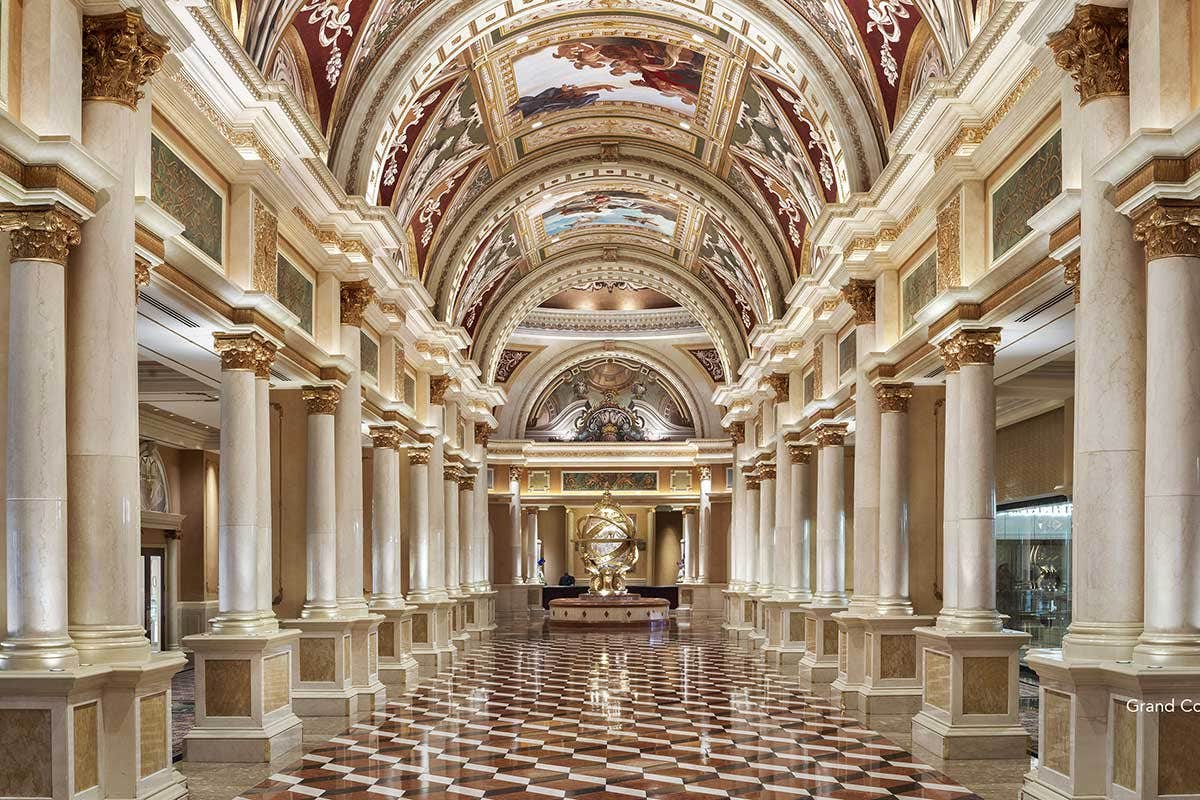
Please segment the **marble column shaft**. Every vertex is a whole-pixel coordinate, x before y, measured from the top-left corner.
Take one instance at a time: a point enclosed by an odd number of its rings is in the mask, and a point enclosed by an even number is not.
[[[538,512],[536,508],[526,509],[526,517],[524,529],[524,548],[526,583],[537,583],[537,567],[539,527]]]
[[[452,596],[461,592],[461,581],[459,557],[460,522],[459,473],[457,468],[443,470],[443,486],[445,513],[444,532],[444,549],[446,584],[447,590]]]
[[[844,606],[847,601],[845,581],[845,463],[844,442],[846,431],[845,424],[826,425],[818,429],[817,513],[816,555],[817,559],[816,591],[813,600],[813,605],[828,606]]]
[[[333,386],[308,386],[302,392],[307,412],[306,493],[306,600],[301,612],[302,619],[328,619],[338,617],[337,588],[337,509],[334,414],[341,395],[340,388]]]
[[[428,498],[429,494],[430,450],[429,446],[413,446],[408,449],[409,463],[409,542],[410,548],[409,575],[410,600],[431,600],[432,586],[430,574],[431,538],[430,534]]]
[[[511,583],[517,584],[526,582],[524,572],[524,545],[523,524],[524,520],[521,505],[521,486],[522,468],[515,466],[509,466],[508,471],[510,498],[510,513],[512,568]]]
[[[6,462],[6,511],[7,617],[6,638],[0,645],[0,669],[69,669],[80,662],[68,633],[66,500],[67,496],[66,427],[65,268],[69,247],[79,242],[79,222],[68,212],[54,207],[48,210],[0,212],[0,228],[9,231],[10,259],[10,303],[8,341],[8,387]]]
[[[880,464],[880,409],[865,365],[875,347],[875,286],[873,280],[852,279],[842,291],[855,312],[856,367],[855,372],[855,426],[853,488],[854,515],[853,520],[853,593],[849,605],[850,610],[865,613],[873,613],[879,590],[878,583],[879,565],[877,561],[880,494],[879,474]]]
[[[375,426],[370,429],[373,448],[372,491],[372,592],[370,604],[371,609],[394,609],[405,607],[400,582],[400,556],[399,449],[401,445],[399,429],[389,426]]]
[[[685,582],[690,583],[697,583],[698,539],[697,508],[689,506],[683,509],[682,516],[683,527]]]
[[[355,618],[366,616],[368,611],[364,590],[362,438],[361,337],[362,314],[373,297],[373,291],[365,280],[341,285],[340,347],[343,355],[351,364],[347,381],[335,413],[337,484],[337,586],[338,602],[343,616]]]
[[[788,592],[790,598],[809,602],[812,596],[812,586],[810,573],[811,529],[808,519],[811,506],[811,499],[809,490],[811,465],[812,446],[793,444],[788,446],[791,464],[790,477],[793,487],[790,495],[791,539],[787,555],[791,565],[789,571],[790,580]]]
[[[258,551],[258,606],[267,624],[277,628],[273,606],[274,591],[273,579],[272,516],[272,490],[270,420],[270,371],[275,353],[274,345],[262,348],[255,373],[255,419],[256,477],[256,516]]]
[[[458,487],[459,511],[459,538],[458,559],[460,567],[460,584],[462,591],[469,591],[474,589],[478,581],[476,565],[476,554],[478,545],[475,490],[475,476],[469,472],[459,476]]]
[[[959,408],[959,368],[956,351],[943,345],[941,355],[945,368],[943,495],[942,600],[942,607],[938,615],[936,625],[943,628],[953,628],[958,602],[958,543],[959,539],[958,522],[958,455],[960,444],[958,432]]]
[[[776,479],[776,464],[765,464],[760,467],[759,517],[757,526],[758,586],[760,591],[769,592],[774,588],[775,578],[778,562],[775,551]]]
[[[696,556],[696,583],[708,583],[708,551],[711,521],[711,511],[712,471],[710,467],[702,466],[700,472],[699,499]]]
[[[743,467],[744,487],[744,505],[740,540],[742,548],[742,562],[744,566],[744,583],[748,591],[755,589],[759,579],[758,574],[757,533],[760,515],[761,485],[758,475],[750,471],[751,468]]]
[[[908,481],[908,401],[912,394],[912,384],[876,386],[876,397],[881,411],[880,428],[880,446],[878,560],[879,576],[877,613],[887,615],[910,615],[913,610],[909,594]]]

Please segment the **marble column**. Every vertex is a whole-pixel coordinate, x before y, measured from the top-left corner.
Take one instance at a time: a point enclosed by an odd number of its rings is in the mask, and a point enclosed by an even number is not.
[[[880,429],[879,515],[878,546],[879,590],[876,612],[885,615],[911,615],[913,608],[909,594],[908,483],[908,403],[913,391],[912,384],[886,384],[875,387],[876,399],[881,412]]]
[[[530,508],[525,510],[524,541],[524,549],[525,561],[524,570],[527,576],[526,583],[538,584],[536,562],[538,555],[538,547],[537,543],[539,538],[538,521],[538,508]]]
[[[218,615],[212,622],[212,633],[220,635],[258,635],[272,630],[273,622],[261,608],[259,586],[261,580],[258,515],[258,451],[256,399],[256,371],[267,342],[258,333],[214,333],[214,346],[221,359],[221,407],[218,545],[219,562]]]
[[[685,583],[698,583],[699,538],[698,531],[698,509],[693,506],[683,508],[683,537],[685,548],[684,552],[685,568]]]
[[[940,628],[953,629],[958,601],[958,543],[959,539],[958,520],[958,456],[961,439],[958,432],[959,410],[959,364],[957,347],[951,342],[943,342],[939,347],[939,353],[944,366],[945,384],[944,406],[943,513],[942,582],[942,607],[937,617],[936,625]]]
[[[178,529],[165,532],[164,559],[164,588],[163,607],[167,630],[164,639],[164,649],[172,652],[181,651],[179,602],[180,594],[180,535]]]
[[[255,371],[255,426],[256,470],[256,517],[258,560],[258,604],[266,625],[277,628],[278,624],[273,609],[274,588],[273,583],[272,512],[270,414],[270,373],[276,352],[276,346],[267,340],[260,349]]]
[[[768,593],[773,590],[777,560],[774,541],[776,506],[776,467],[774,463],[767,462],[760,465],[758,471],[760,482],[757,528],[757,557],[758,569],[757,592]]]
[[[958,456],[958,603],[955,618],[958,629],[973,631],[999,631],[1003,625],[995,607],[995,572],[996,558],[994,528],[995,504],[995,438],[994,350],[1000,339],[1000,330],[962,330],[952,337],[958,349],[959,373],[958,401],[959,409],[958,432],[961,444]]]
[[[455,465],[443,468],[443,492],[445,508],[444,537],[444,554],[446,590],[452,597],[461,594],[461,583],[459,555],[460,523],[459,513],[460,509],[459,487],[460,469]]]
[[[742,550],[741,560],[744,565],[744,584],[747,591],[756,590],[758,579],[757,533],[760,515],[761,489],[761,480],[753,465],[741,467],[744,483],[744,498],[741,535],[739,538]]]
[[[391,426],[372,426],[369,430],[373,448],[372,493],[372,591],[370,606],[372,610],[403,608],[405,604],[400,585],[400,551],[399,454],[401,439],[399,428]]]
[[[302,619],[331,619],[338,617],[337,588],[337,534],[335,442],[335,412],[342,392],[337,386],[305,386],[302,392],[307,414],[306,489],[306,600],[301,612]]]
[[[1200,338],[1196,334],[1200,321],[1200,201],[1183,202],[1157,201],[1138,216],[1136,234],[1146,245],[1148,306],[1155,311],[1148,317],[1147,334],[1145,517],[1145,627],[1134,653],[1138,663],[1194,668],[1200,666],[1200,597],[1189,588],[1194,586],[1200,554],[1197,526],[1200,515],[1200,359]]]
[[[82,241],[72,254],[67,279],[67,449],[68,489],[67,515],[70,634],[85,663],[143,662],[151,656],[143,626],[140,509],[136,293],[134,281],[134,199],[138,150],[130,145],[139,138],[139,125],[149,125],[149,116],[136,113],[144,84],[160,67],[166,52],[165,41],[148,30],[141,15],[133,11],[84,18],[82,145],[116,176],[92,218],[83,224]]]
[[[1079,123],[1084,138],[1081,149],[1082,165],[1079,303],[1076,307],[1076,409],[1072,536],[1072,620],[1063,644],[1065,656],[1086,659],[1128,659],[1143,627],[1143,534],[1145,527],[1145,477],[1147,357],[1146,272],[1141,250],[1134,238],[1132,222],[1114,207],[1109,185],[1095,176],[1095,169],[1129,137],[1128,10],[1098,5],[1079,5],[1070,24],[1049,39],[1057,63],[1073,77],[1080,96]]]
[[[0,645],[0,670],[69,670],[80,662],[68,632],[66,503],[67,499],[66,429],[65,272],[69,249],[80,242],[79,222],[72,213],[57,205],[45,209],[0,212],[0,228],[9,232],[11,299],[8,338],[8,398],[6,469],[6,510],[7,618],[6,637]]]
[[[511,552],[512,556],[511,583],[516,584],[525,583],[527,577],[524,573],[524,554],[523,516],[521,505],[521,482],[523,471],[521,467],[513,465],[508,467],[508,475],[510,499]]]
[[[700,466],[699,471],[700,482],[699,489],[699,499],[697,533],[696,556],[695,582],[703,584],[709,582],[707,561],[711,521],[712,468],[708,466]]]
[[[811,506],[811,500],[808,488],[813,447],[809,445],[789,444],[789,457],[791,462],[790,479],[792,483],[790,497],[791,537],[786,556],[790,562],[788,593],[789,599],[807,602],[812,600],[812,586],[810,572],[810,554],[812,545],[808,517]]]
[[[813,600],[814,605],[838,607],[845,606],[847,602],[845,586],[845,537],[844,446],[847,427],[844,423],[822,424],[817,428],[818,466],[817,478],[816,543],[816,590]]]
[[[409,543],[410,547],[409,570],[410,600],[429,600],[434,599],[430,574],[430,551],[431,547],[428,504],[430,447],[425,446],[412,446],[408,448],[409,464]]]
[[[363,313],[374,297],[374,290],[366,280],[342,283],[340,294],[340,346],[342,353],[352,364],[343,394],[335,412],[338,564],[337,584],[338,603],[343,615],[349,617],[363,617],[369,612],[364,593],[362,438],[361,374],[360,369],[361,329]]]
[[[475,498],[475,473],[471,470],[464,470],[458,478],[459,522],[459,536],[458,559],[460,566],[460,585],[464,592],[473,590],[478,582],[476,567],[476,552],[478,544],[477,528],[479,523],[475,518],[477,504]]]
[[[865,366],[875,346],[876,293],[874,280],[852,278],[842,289],[843,296],[854,311],[856,336],[854,485],[853,552],[853,595],[848,606],[851,613],[874,613],[878,592],[878,568],[877,560],[880,488],[880,409]]]

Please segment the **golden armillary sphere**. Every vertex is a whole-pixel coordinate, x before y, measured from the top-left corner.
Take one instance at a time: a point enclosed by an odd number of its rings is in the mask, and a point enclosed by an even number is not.
[[[590,577],[590,594],[606,596],[626,594],[625,574],[631,570],[638,560],[638,550],[635,536],[636,530],[634,520],[624,512],[607,489],[601,500],[577,523],[576,547]]]

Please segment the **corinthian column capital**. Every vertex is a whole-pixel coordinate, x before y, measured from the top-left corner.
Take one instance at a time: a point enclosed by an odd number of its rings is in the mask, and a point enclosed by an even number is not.
[[[1188,203],[1172,204],[1157,202],[1135,219],[1134,236],[1145,243],[1146,257],[1148,262],[1163,258],[1182,256],[1200,257],[1200,200]]]
[[[873,324],[876,318],[876,295],[875,284],[874,280],[852,278],[840,290],[843,297],[853,310],[856,325]]]
[[[825,423],[816,428],[817,446],[820,448],[832,446],[844,446],[849,426],[845,423]]]
[[[786,373],[773,373],[765,377],[764,381],[774,394],[777,401],[781,403],[785,403],[789,401],[790,393],[790,376]]]
[[[80,243],[80,225],[78,219],[68,211],[58,206],[45,208],[0,211],[0,229],[10,233],[10,260],[15,261],[49,261],[66,266],[70,249]]]
[[[334,415],[341,393],[340,387],[332,386],[305,386],[302,391],[302,397],[306,405],[308,415],[317,414]]]
[[[995,348],[1001,341],[1000,329],[996,328],[986,329],[968,329],[959,331],[952,337],[951,342],[957,349],[957,360],[960,365],[994,365]]]
[[[136,110],[137,103],[145,95],[141,88],[161,67],[167,48],[166,42],[147,28],[140,13],[127,10],[118,13],[83,17],[82,80],[82,100],[118,102]]]
[[[1129,95],[1128,11],[1123,8],[1095,5],[1081,5],[1076,7],[1074,17],[1068,25],[1050,37],[1048,43],[1054,53],[1056,64],[1072,76],[1083,105],[1099,97]]]
[[[264,339],[260,334],[252,332],[245,333],[241,332],[214,332],[214,348],[221,358],[222,370],[243,370],[258,373],[265,359],[273,359],[275,348],[274,344]]]
[[[490,426],[484,422],[476,422],[474,425],[474,439],[475,443],[486,448],[488,444],[492,430]]]
[[[375,297],[375,290],[366,279],[343,283],[340,288],[340,320],[342,324],[361,327],[365,309]]]
[[[379,449],[386,448],[394,450],[399,450],[401,446],[401,435],[399,429],[391,426],[370,426],[369,433],[373,448]]]
[[[881,384],[875,388],[876,396],[881,412],[894,412],[903,413],[908,411],[908,402],[913,393],[913,386],[910,382],[901,384]]]

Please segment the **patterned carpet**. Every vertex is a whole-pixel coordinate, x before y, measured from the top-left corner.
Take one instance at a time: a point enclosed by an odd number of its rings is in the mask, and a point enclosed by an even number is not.
[[[195,719],[194,685],[195,679],[194,670],[189,666],[179,672],[173,677],[171,690],[172,704],[172,738],[173,760],[178,762],[183,757],[184,738],[194,725]]]
[[[412,703],[396,704],[305,755],[302,760],[240,795],[245,800],[276,800],[321,797],[360,800],[400,797],[439,800],[488,797],[509,800],[585,797],[589,800],[696,800],[703,796],[765,800],[816,798],[928,798],[932,800],[979,800],[977,796],[815,695],[806,694],[712,630],[641,633],[535,633],[500,637],[464,655],[452,670],[424,683]]]

